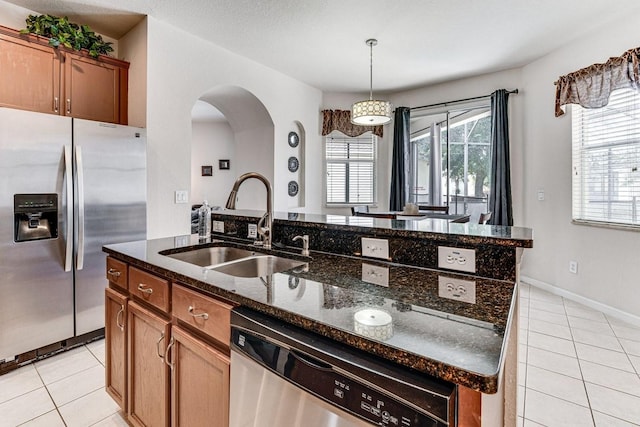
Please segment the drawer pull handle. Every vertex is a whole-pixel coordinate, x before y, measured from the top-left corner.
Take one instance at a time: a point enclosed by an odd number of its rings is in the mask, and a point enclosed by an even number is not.
[[[121,331],[124,331],[124,326],[125,328],[124,322],[122,325],[120,322],[122,318],[123,312],[124,314],[125,306],[121,304],[121,308],[117,314],[116,321],[117,326],[118,326]]]
[[[204,312],[206,313],[195,314],[194,312],[195,308],[193,306],[189,306],[188,309],[189,314],[195,318],[203,318],[201,319],[207,320],[209,316],[208,313]]]
[[[160,344],[161,342],[164,338],[165,336],[163,331],[161,334],[161,335],[156,344],[156,349],[158,357],[159,357],[162,359],[164,359],[164,355],[162,353],[160,349]]]
[[[164,354],[165,364],[168,365],[171,370],[173,370],[174,366],[174,362],[171,361],[169,353],[170,350],[173,346],[175,342],[173,336],[172,336],[166,349]]]
[[[140,282],[137,288],[139,291],[150,295],[151,294],[153,293],[153,289],[149,287],[148,286],[148,285],[141,283]]]
[[[110,268],[107,273],[109,275],[117,278],[121,276],[121,275],[120,271],[116,270],[112,268]]]

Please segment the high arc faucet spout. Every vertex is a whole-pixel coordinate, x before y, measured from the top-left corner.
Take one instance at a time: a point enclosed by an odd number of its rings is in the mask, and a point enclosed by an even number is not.
[[[249,172],[238,177],[233,186],[228,198],[226,205],[227,209],[236,209],[236,200],[238,191],[241,185],[248,179],[257,179],[265,185],[267,201],[266,206],[266,213],[260,221],[258,228],[258,233],[262,238],[264,249],[271,249],[273,221],[273,214],[272,207],[273,203],[272,188],[268,179],[262,175],[256,172]],[[266,227],[262,225],[266,223]]]

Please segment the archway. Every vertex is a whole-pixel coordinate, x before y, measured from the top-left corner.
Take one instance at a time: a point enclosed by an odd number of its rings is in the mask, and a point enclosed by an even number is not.
[[[213,206],[224,206],[233,183],[237,177],[246,172],[254,171],[262,174],[274,183],[274,124],[268,111],[257,97],[245,89],[234,86],[215,87],[203,94],[195,104],[192,113],[192,169],[191,173],[192,203],[197,204],[206,199]],[[258,182],[247,181],[238,194],[237,209],[266,209],[266,199],[263,186]],[[198,111],[205,112],[205,118],[194,116]]]

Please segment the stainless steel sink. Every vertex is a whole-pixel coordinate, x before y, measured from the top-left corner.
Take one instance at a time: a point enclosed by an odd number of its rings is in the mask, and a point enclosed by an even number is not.
[[[249,257],[255,255],[255,252],[238,248],[223,246],[219,246],[215,247],[210,247],[175,253],[164,255],[172,258],[189,263],[203,267],[211,267],[231,261]]]
[[[211,267],[212,270],[238,277],[242,277],[246,278],[268,276],[268,275],[289,270],[304,265],[306,262],[270,255],[257,255],[231,262],[222,265]]]

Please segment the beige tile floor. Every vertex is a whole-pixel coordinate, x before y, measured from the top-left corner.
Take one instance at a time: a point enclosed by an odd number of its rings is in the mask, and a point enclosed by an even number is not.
[[[548,426],[594,426],[599,427],[640,426],[640,327],[631,325],[572,301],[522,283],[520,297],[520,312],[518,400],[519,427]]]
[[[640,327],[628,324],[579,304],[523,283],[521,287],[521,309],[519,354],[518,427],[593,426],[599,427],[640,426]],[[104,391],[104,341],[98,341],[45,360],[40,361],[0,377],[0,427],[28,426],[67,427],[82,426],[118,427],[127,425],[117,406]]]

